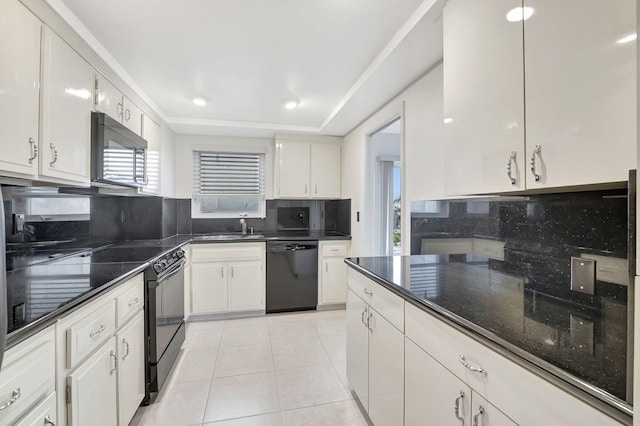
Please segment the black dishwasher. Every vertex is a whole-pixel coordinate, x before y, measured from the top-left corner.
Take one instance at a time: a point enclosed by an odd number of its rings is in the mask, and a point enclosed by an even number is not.
[[[316,309],[318,297],[318,241],[281,241],[267,242],[266,313],[273,313]]]

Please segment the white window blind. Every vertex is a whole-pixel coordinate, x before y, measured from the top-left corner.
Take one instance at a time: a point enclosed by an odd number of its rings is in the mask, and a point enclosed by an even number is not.
[[[195,208],[192,208],[192,216],[197,217],[234,217],[245,213],[250,217],[264,217],[265,193],[265,153],[246,153],[193,151],[193,197]]]

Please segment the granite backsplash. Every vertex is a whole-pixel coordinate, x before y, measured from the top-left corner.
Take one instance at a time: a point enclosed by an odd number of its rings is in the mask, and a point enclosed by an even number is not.
[[[411,219],[411,254],[427,254],[433,251],[434,242],[440,244],[444,241],[463,243],[467,241],[474,246],[489,242],[498,244],[500,255],[489,258],[490,268],[524,278],[526,288],[564,300],[596,307],[602,302],[601,297],[611,297],[626,302],[630,270],[634,270],[635,252],[630,252],[635,246],[635,186],[632,178],[630,188],[569,193],[430,201],[413,203]],[[613,283],[600,279],[595,280],[595,290],[593,295],[571,289],[571,257],[580,258],[611,258],[620,265],[629,265],[618,276],[623,278]],[[469,254],[455,252],[450,243],[447,254],[465,256]]]

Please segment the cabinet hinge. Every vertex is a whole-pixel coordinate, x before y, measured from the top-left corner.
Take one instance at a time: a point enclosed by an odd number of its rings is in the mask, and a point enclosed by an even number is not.
[[[71,386],[68,384],[67,383],[65,393],[66,403],[69,404],[71,403]]]

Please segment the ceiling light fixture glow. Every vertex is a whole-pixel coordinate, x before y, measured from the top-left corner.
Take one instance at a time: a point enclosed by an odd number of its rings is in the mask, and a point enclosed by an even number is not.
[[[201,97],[194,97],[193,99],[193,103],[198,106],[205,106],[207,103],[206,99],[205,99]]]
[[[636,40],[637,38],[637,33],[633,33],[623,37],[617,40],[616,43],[621,44],[625,44]]]
[[[443,124],[448,124],[452,122],[453,122],[453,118],[447,117],[448,118],[444,118],[443,122],[445,123]]]
[[[294,99],[285,99],[283,102],[284,108],[289,110],[294,109],[299,106],[299,101]]]
[[[510,22],[516,22],[525,21],[529,19],[533,15],[534,9],[530,7],[517,7],[510,10],[506,15],[506,19]]]

